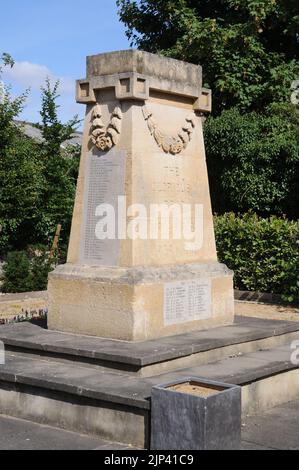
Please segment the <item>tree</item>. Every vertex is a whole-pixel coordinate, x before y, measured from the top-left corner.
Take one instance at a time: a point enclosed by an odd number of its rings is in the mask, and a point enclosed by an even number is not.
[[[30,236],[36,215],[36,208],[40,206],[39,192],[42,185],[41,168],[41,163],[38,158],[38,147],[36,143],[26,137],[14,122],[23,108],[28,93],[25,93],[13,100],[8,87],[3,87],[0,103],[0,254],[6,253],[9,249],[22,247],[29,242]],[[2,54],[2,60],[5,65],[13,66],[13,59],[7,54]]]
[[[15,62],[14,61],[10,54],[6,53],[2,53],[1,56],[1,61],[2,61],[4,65],[10,65],[8,66],[13,67]],[[2,70],[0,66],[0,74]]]
[[[42,290],[46,290],[48,277],[49,272],[53,270],[55,266],[56,259],[50,257],[49,252],[45,251],[45,247],[41,246],[30,247],[26,250],[9,252],[3,267],[4,275],[4,280],[2,288],[2,291],[6,293],[25,292]]]
[[[59,106],[57,103],[59,82],[56,82],[52,88],[50,81],[47,79],[45,87],[42,88],[42,107],[40,112],[42,123],[40,127],[44,141],[41,145],[41,155],[44,165],[44,174],[45,184],[42,191],[42,210],[40,220],[37,226],[40,242],[49,243],[55,233],[56,227],[58,223],[62,224],[62,242],[66,244],[69,236],[73,207],[76,187],[76,183],[79,161],[80,147],[69,146],[64,150],[61,145],[69,140],[75,132],[80,121],[76,116],[65,124],[60,121],[58,117],[58,112]]]
[[[40,127],[44,140],[43,147],[49,157],[58,158],[61,152],[61,145],[71,139],[80,122],[77,115],[75,116],[64,125],[58,118],[58,112],[59,106],[56,101],[59,97],[58,91],[59,87],[59,81],[56,82],[52,88],[49,78],[47,78],[45,86],[41,88],[42,94],[41,98],[42,102],[40,113],[42,122]]]
[[[8,254],[7,260],[4,266],[4,282],[2,287],[2,291],[6,293],[17,292],[26,292],[30,290],[29,274],[30,272],[30,263],[27,254],[23,250],[18,252],[12,252]]]
[[[8,145],[9,147],[11,141],[15,134],[16,130],[13,120],[19,115],[23,108],[27,93],[22,94],[21,96],[14,99],[11,97],[9,88],[4,86],[1,81],[2,68],[0,65],[0,79],[1,87],[0,94],[1,92],[0,101],[0,158]],[[0,64],[2,60],[3,65],[13,67],[14,62],[10,55],[4,52],[0,57]]]
[[[29,244],[42,244],[49,247],[54,235],[58,223],[62,223],[63,227],[62,241],[66,246],[69,235],[79,161],[79,147],[70,146],[64,149],[60,145],[71,137],[78,122],[76,117],[66,124],[60,122],[57,115],[58,105],[56,105],[58,82],[52,90],[49,80],[42,91],[41,129],[43,137],[43,143],[38,143],[25,135],[21,126],[15,122],[25,103],[27,92],[13,100],[7,87],[3,87],[3,94],[0,103],[0,256],[5,256],[10,250],[25,250]],[[6,65],[13,66],[13,61],[8,54],[4,54],[2,62]]]
[[[214,112],[219,113],[224,109],[237,106],[242,110],[262,110],[268,103],[290,101],[290,85],[299,75],[298,53],[299,13],[299,0],[125,0],[117,0],[120,17],[127,27],[127,35],[133,44],[144,50],[161,54],[203,65],[204,83],[214,91]]]
[[[42,202],[41,193],[45,183],[43,172],[43,163],[40,157],[39,148],[38,144],[24,135],[21,129],[14,129],[14,133],[11,137],[10,144],[1,155],[0,162],[0,224],[2,228],[0,240],[0,253],[5,254],[8,250],[25,248],[28,244],[36,242],[36,225],[39,220],[39,214],[42,209]]]
[[[273,104],[266,109],[264,113],[251,112],[243,114],[236,108],[226,110],[219,116],[209,118],[205,125],[205,134],[212,202],[215,212],[222,213],[231,211],[244,213],[251,209],[264,216],[272,214],[286,214],[290,218],[295,219],[299,218],[299,109],[290,104],[282,105]]]
[[[133,45],[145,50],[202,65],[205,86],[211,88],[213,93],[213,113],[205,122],[205,138],[207,150],[207,161],[210,178],[213,207],[216,212],[256,210],[260,214],[285,214],[291,218],[299,217],[298,200],[299,187],[298,172],[299,137],[298,131],[299,61],[299,4],[297,0],[117,0],[120,17],[127,27],[127,35]]]

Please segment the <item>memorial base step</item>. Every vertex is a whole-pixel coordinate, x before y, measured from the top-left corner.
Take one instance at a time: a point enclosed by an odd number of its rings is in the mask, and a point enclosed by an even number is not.
[[[242,385],[242,411],[245,414],[266,409],[295,398],[299,393],[299,366],[291,360],[293,339],[299,339],[299,323],[265,321],[240,317],[235,325],[198,333],[198,335],[207,334],[196,339],[184,334],[181,338],[161,338],[160,350],[157,344],[132,344],[50,332],[27,324],[0,327],[0,337],[6,346],[5,364],[0,366],[0,413],[85,434],[91,434],[108,441],[122,442],[132,446],[150,448],[150,396],[153,385],[171,382],[186,377],[203,377],[211,380]],[[150,376],[140,376],[142,368],[159,363],[159,372]],[[170,362],[189,358],[190,365],[166,370]],[[265,348],[256,347],[264,339]],[[230,354],[228,347],[234,347],[235,354]],[[195,362],[203,354],[204,361]],[[188,336],[183,347],[183,336]],[[163,361],[165,364],[166,372],[163,372]],[[124,370],[124,363],[129,370]]]

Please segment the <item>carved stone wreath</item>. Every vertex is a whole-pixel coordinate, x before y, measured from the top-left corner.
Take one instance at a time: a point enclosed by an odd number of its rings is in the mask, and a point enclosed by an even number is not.
[[[186,122],[176,136],[169,136],[161,132],[156,122],[152,116],[154,116],[145,105],[142,109],[144,118],[147,123],[150,133],[154,137],[156,142],[160,148],[162,148],[165,153],[169,153],[175,155],[181,153],[188,145],[192,138],[192,136],[195,126],[195,122],[193,116],[186,118]]]
[[[92,114],[92,124],[91,141],[98,149],[102,151],[106,151],[110,149],[117,144],[121,131],[122,112],[120,107],[118,106],[115,108],[112,114],[111,119],[107,127],[104,125],[102,118],[102,113],[101,108],[98,103],[94,108]]]

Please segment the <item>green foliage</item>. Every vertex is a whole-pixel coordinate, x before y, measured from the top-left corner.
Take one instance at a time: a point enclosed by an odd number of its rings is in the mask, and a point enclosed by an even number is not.
[[[48,281],[48,275],[55,267],[57,260],[57,253],[52,259],[49,252],[46,246],[38,245],[29,247],[27,251],[30,262],[30,271],[29,275],[30,291],[37,291],[46,290]]]
[[[284,214],[292,218],[299,218],[299,118],[295,103],[291,104],[291,95],[298,96],[295,90],[299,74],[299,0],[117,0],[120,17],[127,27],[127,35],[135,45],[144,50],[156,52],[179,59],[203,65],[204,84],[213,90],[213,116],[208,119],[205,125],[205,139],[213,205],[214,211],[222,213],[228,211],[245,212],[251,209],[263,215]]]
[[[48,277],[49,272],[53,270],[55,266],[56,258],[50,258],[49,252],[47,252],[47,248],[40,245],[33,247],[29,247],[27,251],[15,251],[9,253],[3,268],[4,272],[4,280],[2,288],[3,292],[10,293],[46,290]]]
[[[79,119],[75,118],[66,124],[60,122],[57,115],[58,107],[56,103],[58,83],[52,89],[49,81],[46,81],[46,87],[42,89],[42,106],[41,115],[43,124],[41,128],[44,141],[40,144],[25,136],[20,125],[16,125],[15,121],[24,106],[26,94],[13,100],[6,88],[0,104],[0,255],[5,255],[8,251],[25,249],[30,244],[42,243],[50,246],[58,223],[62,223],[62,233],[61,244],[64,251],[68,240],[79,164],[80,148],[72,146],[63,149],[61,144],[70,138],[74,132]],[[12,63],[7,56],[4,63]]]
[[[6,148],[10,145],[11,141],[15,136],[16,128],[13,122],[14,119],[19,115],[23,108],[25,100],[26,100],[27,92],[18,97],[13,99],[11,95],[8,87],[3,87],[3,89],[1,85],[0,92],[0,157],[1,159]],[[14,62],[10,55],[4,52],[0,57],[0,62],[2,61],[4,65],[13,67]],[[2,69],[0,65],[0,81],[1,79],[1,75]]]
[[[40,149],[40,153],[44,163],[44,178],[45,182],[41,196],[43,205],[39,223],[37,224],[36,229],[39,234],[39,240],[45,243],[49,243],[55,232],[56,227],[59,222],[62,226],[62,242],[66,244],[69,234],[73,207],[76,187],[76,182],[79,163],[80,147],[70,147],[62,151],[62,144],[71,138],[80,122],[76,115],[72,120],[65,124],[61,123],[58,118],[58,114],[57,93],[59,83],[57,82],[52,89],[49,79],[47,80],[46,85],[42,90],[42,107],[41,112],[42,124],[41,129],[44,141]]]
[[[46,85],[42,90],[41,129],[44,142],[39,143],[25,136],[21,126],[14,122],[23,108],[26,98],[26,93],[14,100],[6,87],[0,101],[0,255],[8,254],[4,269],[4,284],[2,290],[6,292],[21,292],[46,289],[48,273],[55,265],[56,257],[50,259],[48,249],[52,242],[57,224],[61,223],[63,228],[60,243],[60,258],[65,256],[65,251],[69,234],[78,171],[80,148],[72,146],[65,147],[61,145],[71,138],[79,121],[77,117],[65,124],[59,122],[57,101],[58,82],[52,88],[48,79]],[[1,59],[5,65],[13,66],[13,61],[8,54],[4,54]],[[42,243],[46,245],[28,248],[28,245]]]
[[[14,61],[10,54],[6,53],[2,53],[0,60],[2,61],[5,66],[8,65],[11,67],[13,67],[15,62]],[[0,69],[0,74],[1,72],[1,67]]]
[[[3,88],[0,103],[0,253],[4,252],[11,247],[18,244],[17,238],[26,238],[27,234],[25,228],[33,216],[33,208],[38,205],[37,194],[40,183],[40,177],[36,182],[35,175],[40,172],[40,165],[37,159],[37,145],[32,141],[26,138],[14,122],[17,117],[23,108],[26,97],[26,93],[14,99],[11,96],[8,88]],[[13,61],[8,54],[3,54],[2,57],[4,64],[13,66]]]
[[[127,34],[133,45],[151,52],[157,52],[183,60],[202,65],[205,83],[213,90],[215,110],[218,114],[223,109],[238,105],[242,110],[259,109],[272,102],[289,101],[291,82],[299,76],[298,49],[299,15],[299,0],[143,0],[117,0],[120,17],[127,27]]]
[[[45,184],[43,173],[43,163],[40,157],[39,148],[38,144],[24,136],[21,131],[15,128],[11,137],[10,144],[11,145],[7,146],[0,159],[0,224],[2,228],[0,239],[0,252],[4,253],[9,249],[22,248],[35,241],[36,236],[35,227],[38,222],[42,202],[41,193]]]
[[[290,218],[299,218],[299,110],[291,105],[272,105],[263,113],[257,113],[253,112],[243,115],[235,108],[225,111],[219,117],[209,117],[205,124],[205,138],[212,199],[214,210],[221,213],[229,211],[240,212],[245,212],[251,209],[263,215],[278,214],[285,214]]]
[[[52,88],[50,80],[46,78],[46,86],[41,88],[42,94],[42,105],[40,114],[42,121],[42,125],[40,126],[44,140],[45,140],[44,147],[48,157],[54,158],[60,155],[61,144],[70,139],[76,130],[78,125],[80,122],[77,115],[65,124],[60,121],[58,117],[58,112],[59,106],[56,101],[59,97],[58,91],[59,87],[59,81],[56,82]]]
[[[4,280],[2,288],[2,291],[6,293],[21,292],[25,292],[29,291],[29,279],[30,263],[27,254],[23,251],[18,252],[12,252],[8,254],[7,260],[3,267],[4,275]]]
[[[299,301],[299,222],[291,222],[286,219],[273,216],[265,219],[259,217],[253,213],[248,213],[242,216],[237,216],[231,212],[215,218],[215,230],[219,260],[235,271],[235,287],[242,290],[268,292],[282,295],[284,300],[290,302]]]

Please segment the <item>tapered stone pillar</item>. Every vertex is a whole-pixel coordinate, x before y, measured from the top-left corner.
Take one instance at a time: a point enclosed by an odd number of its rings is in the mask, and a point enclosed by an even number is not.
[[[202,67],[140,51],[129,50],[87,57],[87,79],[77,81],[77,102],[87,105],[80,167],[67,264],[59,267],[49,276],[49,329],[134,341],[182,333],[232,323],[234,314],[233,299],[233,273],[217,262],[217,258],[203,137],[202,113],[211,109],[211,92],[202,88]]]

